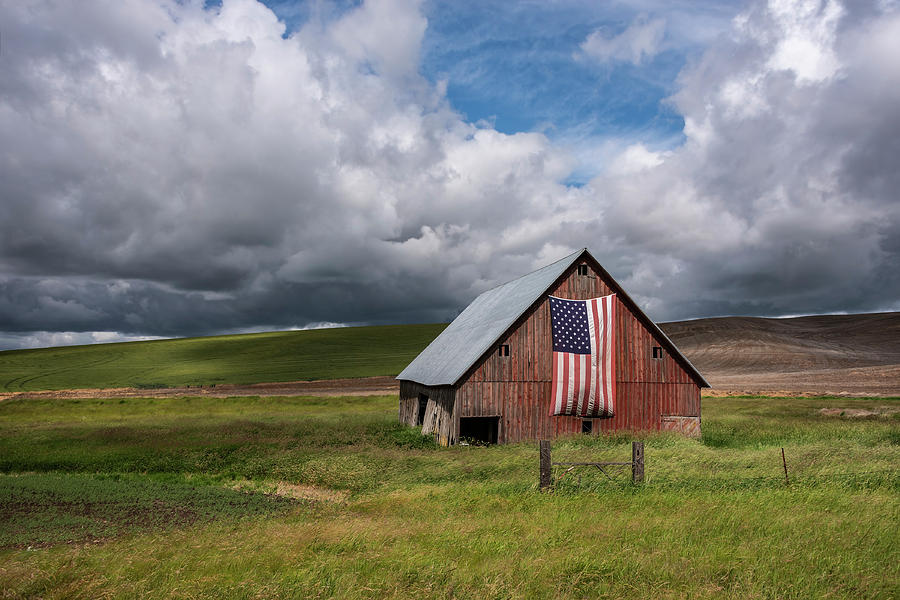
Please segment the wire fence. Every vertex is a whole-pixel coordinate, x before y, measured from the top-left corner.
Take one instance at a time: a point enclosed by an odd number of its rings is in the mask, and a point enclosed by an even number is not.
[[[813,471],[803,464],[792,463],[790,470],[782,453],[778,471],[768,475],[742,475],[732,470],[711,468],[704,474],[691,473],[682,475],[674,471],[670,466],[660,473],[655,473],[652,464],[645,466],[642,443],[634,441],[633,450],[640,446],[640,456],[633,454],[632,461],[604,462],[551,462],[549,442],[542,442],[541,454],[540,489],[576,489],[585,487],[598,488],[611,485],[615,486],[644,485],[659,489],[698,490],[743,490],[767,488],[793,489],[810,488],[826,485],[836,485],[858,489],[885,488],[900,490],[900,468],[871,469],[847,471]],[[635,476],[639,470],[640,476]]]

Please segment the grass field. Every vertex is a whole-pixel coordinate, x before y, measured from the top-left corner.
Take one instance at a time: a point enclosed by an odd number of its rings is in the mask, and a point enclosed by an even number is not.
[[[11,351],[0,352],[0,390],[8,392],[81,388],[141,387],[147,388],[190,385],[237,384],[359,377],[398,374],[447,324],[341,328],[222,336]]]
[[[821,415],[819,408],[898,407],[900,399],[705,399],[702,441],[659,435],[646,437],[647,483],[635,487],[625,478],[612,482],[590,474],[562,480],[553,493],[538,493],[536,445],[439,448],[413,430],[396,424],[396,398],[182,398],[109,400],[14,400],[0,403],[0,597],[91,598],[332,598],[585,598],[896,598],[900,592],[900,421],[895,415],[855,419]],[[625,459],[630,455],[629,436],[606,438],[580,437],[554,442],[554,459]],[[780,448],[785,447],[792,483],[784,485]]]

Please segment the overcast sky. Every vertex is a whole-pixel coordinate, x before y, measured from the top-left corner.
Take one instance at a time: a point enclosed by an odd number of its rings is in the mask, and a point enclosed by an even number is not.
[[[103,0],[0,0],[0,349],[341,324],[434,322],[450,320],[480,292],[587,246],[655,320],[738,314],[770,316],[900,309],[900,8],[896,1],[636,2],[419,2],[403,0],[348,2]]]

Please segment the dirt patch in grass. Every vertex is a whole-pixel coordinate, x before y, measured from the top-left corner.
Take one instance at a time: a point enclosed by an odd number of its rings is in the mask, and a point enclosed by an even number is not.
[[[231,489],[243,492],[260,492],[264,494],[282,498],[313,502],[345,503],[349,494],[345,491],[306,484],[299,484],[280,481],[273,483],[261,483],[248,480],[244,480],[233,485]]]
[[[895,407],[882,406],[869,409],[853,408],[823,408],[819,410],[820,414],[831,417],[856,418],[877,417],[888,417],[900,412],[900,407]]]
[[[279,481],[274,492],[277,496],[302,500],[323,501],[327,502],[340,503],[346,501],[347,493],[342,491],[319,487],[310,485],[294,484]]]
[[[263,494],[258,492],[243,493],[218,486],[155,481],[137,477],[111,478],[78,474],[35,473],[16,476],[0,475],[0,548],[36,547],[62,543],[86,543],[102,541],[135,531],[162,530],[193,525],[199,523],[279,512],[298,505],[298,498]]]

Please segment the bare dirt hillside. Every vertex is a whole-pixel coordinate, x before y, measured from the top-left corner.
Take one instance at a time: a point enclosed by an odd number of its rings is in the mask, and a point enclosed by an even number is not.
[[[713,386],[711,394],[746,392],[900,396],[900,312],[855,315],[832,315],[777,319],[746,317],[729,317],[665,323],[659,325]]]

